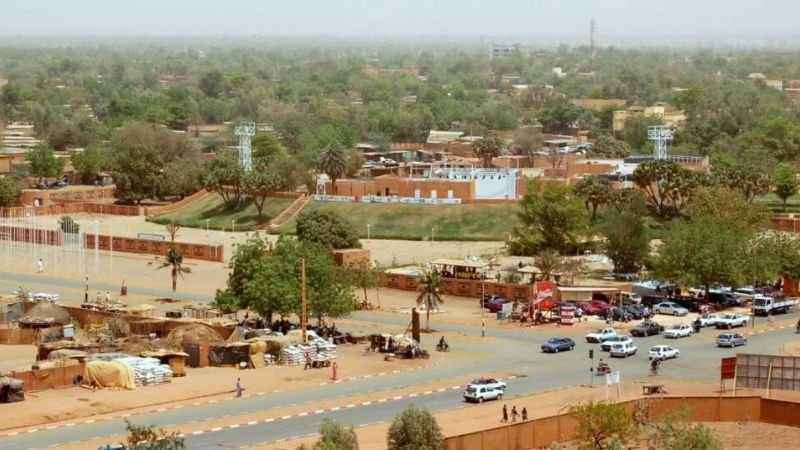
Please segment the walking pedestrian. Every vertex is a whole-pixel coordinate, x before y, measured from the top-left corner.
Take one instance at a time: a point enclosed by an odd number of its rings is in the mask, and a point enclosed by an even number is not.
[[[42,260],[40,257],[37,262],[37,272],[39,273],[43,273],[44,269],[44,265]]]
[[[96,303],[100,303],[101,297],[100,291],[97,291],[96,294]]]
[[[515,406],[512,406],[512,410],[511,415],[512,419],[512,423],[515,423],[517,419],[518,415],[518,413]]]
[[[105,295],[105,300],[106,302],[110,302],[111,300],[110,296],[110,292],[108,290]]]
[[[507,407],[504,403],[502,410],[502,417],[501,422],[504,423],[508,422],[508,414]]]
[[[240,378],[237,378],[236,387],[236,397],[241,397],[243,389],[241,383]]]
[[[523,407],[522,412],[522,421],[526,421],[528,419],[528,415],[526,407]]]
[[[312,363],[310,355],[310,353],[307,349],[305,352],[305,365],[304,370],[307,370],[312,368]]]

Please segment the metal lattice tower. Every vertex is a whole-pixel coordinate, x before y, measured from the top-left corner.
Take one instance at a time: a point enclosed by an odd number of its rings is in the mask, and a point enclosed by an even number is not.
[[[247,172],[252,171],[252,158],[251,139],[256,133],[256,127],[254,122],[244,122],[235,127],[235,133],[239,138],[239,158],[241,167]]]
[[[657,160],[666,160],[668,156],[667,149],[667,143],[673,139],[673,132],[670,126],[648,126],[648,139],[653,141],[654,145],[654,158]]]

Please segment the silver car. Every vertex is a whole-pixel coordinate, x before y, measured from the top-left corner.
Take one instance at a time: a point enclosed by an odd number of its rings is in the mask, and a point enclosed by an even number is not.
[[[718,336],[716,342],[717,346],[722,347],[730,347],[732,348],[741,345],[745,345],[747,342],[747,338],[738,333],[723,333]]]

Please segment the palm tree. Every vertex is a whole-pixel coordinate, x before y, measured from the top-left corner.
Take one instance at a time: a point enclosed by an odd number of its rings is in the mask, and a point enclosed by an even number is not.
[[[440,291],[441,283],[441,278],[439,274],[433,271],[425,271],[422,276],[419,285],[420,293],[416,299],[417,306],[424,305],[426,310],[426,330],[430,332],[429,322],[431,309],[438,309],[438,303],[444,303],[442,295]]]
[[[500,155],[500,151],[505,145],[505,141],[500,137],[492,135],[488,135],[473,142],[473,150],[477,156],[482,159],[484,168],[490,168],[492,167],[491,163],[493,158]]]
[[[348,161],[348,155],[344,148],[337,143],[326,146],[320,153],[318,164],[318,169],[322,172],[328,175],[331,180],[332,195],[336,195],[336,180],[342,177],[347,173]]]
[[[564,266],[563,257],[556,251],[549,248],[538,253],[535,259],[535,263],[542,275],[543,280],[550,280],[555,275],[561,272]]]
[[[171,269],[173,295],[175,293],[177,285],[177,280],[179,275],[183,278],[184,274],[188,274],[191,273],[191,268],[182,266],[183,258],[182,254],[174,245],[170,245],[166,253],[164,262],[157,268],[160,269],[170,267]]]

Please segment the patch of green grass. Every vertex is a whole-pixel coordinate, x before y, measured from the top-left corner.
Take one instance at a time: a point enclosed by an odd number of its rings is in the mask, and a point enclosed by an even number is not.
[[[174,212],[147,219],[153,223],[167,224],[174,220],[183,227],[205,228],[207,219],[209,228],[231,230],[235,219],[235,231],[252,231],[259,224],[257,211],[251,200],[247,200],[236,208],[232,209],[227,208],[219,195],[214,194]],[[292,204],[293,199],[275,198],[270,197],[265,200],[263,215],[265,223],[278,215]]]
[[[773,193],[771,193],[766,195],[754,198],[754,203],[766,206],[772,213],[779,213],[783,212],[783,204],[781,199]],[[800,212],[800,196],[792,196],[787,199],[786,213],[796,213]]]
[[[302,211],[335,211],[354,223],[362,239],[367,237],[367,224],[370,224],[370,237],[387,239],[430,240],[433,228],[434,240],[503,240],[517,222],[518,206],[509,204],[495,205],[467,204],[463,205],[417,205],[311,202]],[[295,234],[296,220],[291,220],[275,231],[280,234]]]

